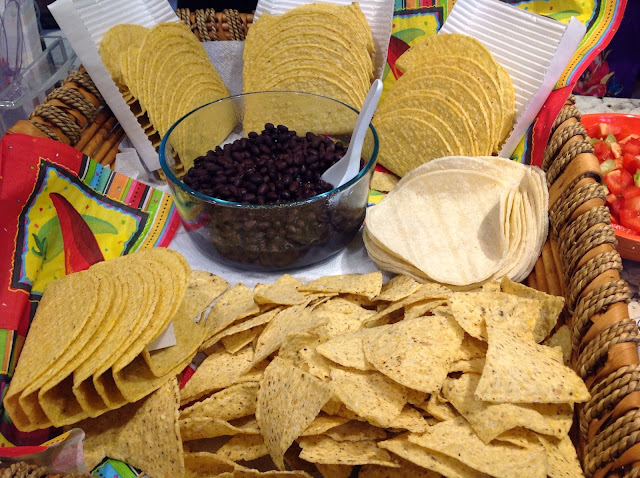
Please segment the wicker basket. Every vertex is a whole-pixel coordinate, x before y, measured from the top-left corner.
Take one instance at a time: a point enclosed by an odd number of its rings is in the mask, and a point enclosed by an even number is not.
[[[571,97],[555,121],[545,154],[543,168],[546,172],[550,199],[550,236],[528,281],[531,286],[566,298],[566,323],[572,331],[573,349],[573,367],[585,381],[593,398],[577,409],[579,428],[575,439],[586,477],[601,478],[607,476],[630,478],[640,476],[640,366],[638,354],[639,333],[635,321],[629,319],[628,303],[630,298],[628,285],[619,277],[623,262],[615,249],[617,243],[605,202],[605,192],[598,162],[588,141],[585,128],[580,122],[580,114]]]

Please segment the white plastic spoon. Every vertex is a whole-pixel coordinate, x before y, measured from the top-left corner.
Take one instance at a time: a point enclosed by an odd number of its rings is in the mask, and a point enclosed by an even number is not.
[[[341,159],[323,173],[321,179],[332,185],[336,188],[344,184],[356,176],[360,168],[360,164],[362,148],[366,133],[374,113],[377,107],[382,90],[382,84],[381,80],[377,79],[372,84],[356,122],[347,151]]]

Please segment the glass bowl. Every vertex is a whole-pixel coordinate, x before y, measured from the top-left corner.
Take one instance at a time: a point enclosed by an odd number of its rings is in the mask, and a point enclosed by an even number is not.
[[[373,126],[369,125],[362,151],[364,165],[356,176],[344,185],[308,199],[282,204],[269,204],[261,205],[232,202],[208,196],[189,187],[181,179],[197,157],[205,155],[209,151],[247,136],[250,131],[262,132],[266,123],[286,126],[302,137],[308,132],[324,135],[347,146],[358,115],[357,110],[334,99],[311,94],[295,92],[258,92],[229,97],[199,107],[178,120],[168,131],[160,145],[160,163],[181,218],[191,240],[203,252],[219,262],[239,268],[254,270],[279,270],[303,267],[322,261],[337,253],[354,238],[364,221],[370,183],[378,152],[378,138]]]

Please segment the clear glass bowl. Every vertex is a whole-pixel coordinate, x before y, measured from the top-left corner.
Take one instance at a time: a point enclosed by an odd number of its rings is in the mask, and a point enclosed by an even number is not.
[[[362,152],[364,164],[358,175],[342,186],[305,200],[277,205],[258,205],[230,202],[205,195],[189,187],[180,179],[196,157],[204,155],[216,147],[246,136],[251,131],[262,132],[266,123],[281,124],[303,136],[308,132],[326,135],[347,145],[356,122],[358,111],[343,103],[323,96],[294,92],[257,92],[225,98],[205,105],[184,116],[171,127],[163,139],[160,148],[160,163],[183,223],[192,241],[202,252],[223,263],[244,269],[259,270],[280,270],[306,266],[323,260],[337,253],[354,238],[364,220],[371,177],[373,173],[378,151],[378,137],[372,125],[368,129]]]

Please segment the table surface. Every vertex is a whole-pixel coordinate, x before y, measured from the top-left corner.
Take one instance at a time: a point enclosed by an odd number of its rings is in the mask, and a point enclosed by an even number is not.
[[[636,114],[640,115],[640,99],[614,98],[600,98],[594,97],[576,96],[576,105],[582,114],[597,113],[621,113]],[[629,305],[630,317],[636,320],[640,324],[640,262],[636,262],[627,260],[623,260],[623,267],[622,278],[628,282],[632,296],[632,300]]]

